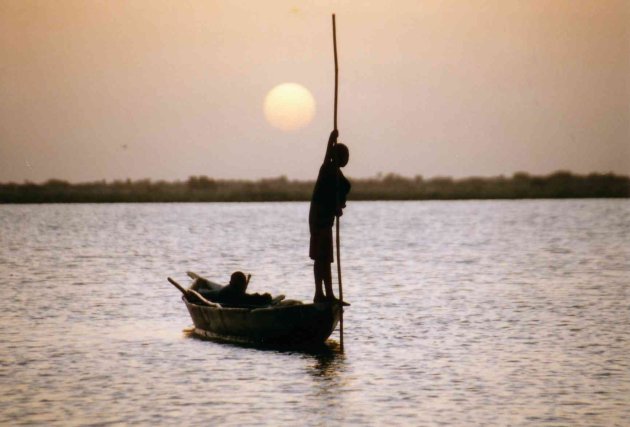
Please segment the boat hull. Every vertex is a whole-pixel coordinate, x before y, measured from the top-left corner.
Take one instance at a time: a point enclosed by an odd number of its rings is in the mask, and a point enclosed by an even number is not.
[[[292,346],[315,345],[325,342],[337,326],[342,308],[336,303],[304,304],[253,309],[237,308],[211,307],[194,304],[183,298],[195,326],[194,333],[200,336],[233,342],[266,346]]]

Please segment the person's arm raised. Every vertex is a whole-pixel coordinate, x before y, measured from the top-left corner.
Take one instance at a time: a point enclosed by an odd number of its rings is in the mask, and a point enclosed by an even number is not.
[[[331,132],[327,146],[326,155],[325,153],[324,163],[333,159],[333,151],[335,144],[336,146],[338,135],[338,129],[337,131],[336,129]]]

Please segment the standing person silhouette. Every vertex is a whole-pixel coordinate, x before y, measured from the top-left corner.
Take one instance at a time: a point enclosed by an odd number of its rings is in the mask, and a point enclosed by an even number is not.
[[[330,135],[323,163],[320,168],[311,199],[309,214],[310,244],[309,255],[314,261],[314,269],[315,291],[314,302],[335,301],[332,285],[331,266],[333,259],[333,234],[332,230],[335,218],[342,215],[342,210],[346,205],[346,199],[351,187],[350,183],[341,172],[340,167],[344,167],[349,161],[349,151],[346,145],[337,143],[338,131],[334,129]],[[322,283],[325,287],[325,295],[323,291]]]

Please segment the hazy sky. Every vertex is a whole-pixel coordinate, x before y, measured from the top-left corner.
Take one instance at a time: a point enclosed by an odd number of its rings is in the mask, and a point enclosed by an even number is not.
[[[580,173],[605,172],[630,173],[630,0],[458,0],[334,1],[86,0],[0,0],[0,182],[59,178],[74,181],[133,178],[184,179],[191,175],[231,178],[287,177],[314,180],[331,129],[334,80],[330,13],[337,12],[340,77],[339,124],[341,140],[350,146],[351,157],[346,174],[357,178],[392,172],[408,176],[459,176],[511,174],[518,170],[538,174],[564,169]],[[297,82],[311,90],[318,107],[311,125],[289,134],[269,126],[263,113],[263,102],[269,89],[282,82]]]

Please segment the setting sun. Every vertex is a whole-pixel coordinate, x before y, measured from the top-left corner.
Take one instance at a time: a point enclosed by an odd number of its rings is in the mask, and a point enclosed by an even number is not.
[[[265,97],[263,109],[267,121],[273,126],[284,131],[293,131],[302,128],[311,122],[315,113],[315,101],[310,91],[303,86],[295,83],[284,83],[274,87]]]

